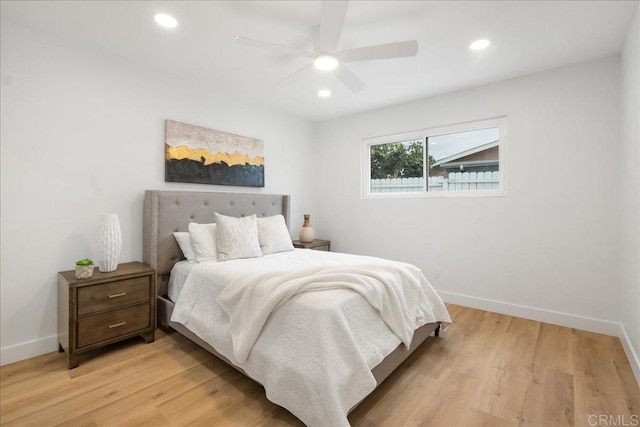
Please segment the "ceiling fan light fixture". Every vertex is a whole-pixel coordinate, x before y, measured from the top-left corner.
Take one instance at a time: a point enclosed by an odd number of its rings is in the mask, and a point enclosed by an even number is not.
[[[468,47],[472,50],[481,50],[485,49],[491,44],[490,40],[486,39],[480,39],[473,42]]]
[[[330,97],[332,93],[330,90],[326,89],[322,89],[318,91],[318,97],[322,98],[326,98]]]
[[[169,15],[163,13],[159,13],[154,16],[154,19],[158,25],[159,25],[166,28],[175,28],[177,25],[177,20],[173,17]]]
[[[330,71],[335,70],[338,66],[338,61],[336,57],[330,54],[322,54],[315,57],[314,61],[314,65],[316,69],[323,71]]]
[[[338,50],[348,8],[349,0],[322,0],[321,19],[313,38],[313,50],[296,48],[244,37],[237,37],[236,41],[240,44],[257,47],[274,52],[307,59],[307,64],[278,82],[276,86],[302,71],[310,69],[312,65],[318,70],[326,72],[339,81],[350,91],[355,94],[364,90],[368,87],[357,75],[350,70],[348,64],[353,62],[412,57],[417,55],[419,48],[418,40],[407,40],[360,47],[344,50]]]

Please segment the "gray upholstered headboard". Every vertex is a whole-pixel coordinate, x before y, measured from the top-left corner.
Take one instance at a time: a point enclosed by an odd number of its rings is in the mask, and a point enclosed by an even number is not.
[[[282,214],[289,225],[289,196],[264,194],[206,192],[146,190],[144,203],[143,254],[144,262],[155,268],[158,276],[167,275],[170,271],[174,264],[182,258],[182,254],[172,233],[178,231],[188,231],[189,222],[206,223],[214,222],[214,211],[225,215],[239,217],[255,214],[260,217]]]

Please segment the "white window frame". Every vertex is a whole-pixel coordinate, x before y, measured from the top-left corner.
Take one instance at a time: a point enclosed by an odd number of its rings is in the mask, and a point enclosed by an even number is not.
[[[455,124],[435,127],[400,133],[366,138],[362,139],[362,160],[361,164],[362,190],[362,199],[414,198],[453,197],[486,197],[507,196],[507,178],[507,116],[498,117]],[[427,191],[427,178],[423,175],[425,185],[423,191],[419,192],[375,193],[370,192],[371,171],[370,156],[370,146],[376,145],[427,138],[447,134],[491,128],[499,128],[499,189],[486,190],[452,191]],[[427,156],[426,148],[423,155]]]

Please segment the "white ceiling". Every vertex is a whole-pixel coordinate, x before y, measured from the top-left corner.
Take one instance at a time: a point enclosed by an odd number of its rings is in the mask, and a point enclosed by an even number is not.
[[[9,1],[2,0],[0,12],[2,18],[58,35],[84,45],[193,80],[198,85],[256,102],[312,120],[319,121],[382,107],[610,55],[620,51],[639,1],[351,1],[338,47],[342,50],[377,44],[414,39],[420,43],[417,57],[353,63],[349,66],[369,87],[354,95],[331,76],[311,68],[276,86],[278,81],[308,63],[308,59],[291,57],[237,44],[234,39],[239,35],[312,51],[312,33],[320,21],[321,3],[317,1]],[[177,29],[165,30],[156,25],[152,17],[159,11],[173,15],[179,22]],[[493,42],[489,49],[479,52],[469,51],[468,44],[477,38],[489,38]],[[320,99],[316,94],[321,87],[333,90],[332,98]]]

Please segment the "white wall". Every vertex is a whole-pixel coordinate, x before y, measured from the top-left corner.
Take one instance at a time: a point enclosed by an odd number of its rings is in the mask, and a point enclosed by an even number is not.
[[[320,165],[317,178],[318,212],[315,224],[321,236],[332,239],[332,247],[339,251],[379,256],[411,262],[419,266],[447,301],[593,330],[616,334],[620,326],[620,244],[619,233],[620,71],[619,56],[591,62],[326,122],[316,125],[316,157]],[[508,115],[507,197],[362,200],[360,161],[363,138],[494,117]],[[434,267],[441,267],[441,279],[434,279]]]
[[[627,353],[635,353],[635,371],[636,377],[640,383],[640,7],[636,12],[622,55],[622,131],[621,172],[620,176],[623,193],[621,210],[622,220],[622,264],[621,272],[622,294],[622,319],[630,344]]]
[[[182,189],[284,193],[292,195],[292,233],[295,237],[302,222],[302,213],[313,213],[315,197],[308,189],[305,178],[313,174],[313,165],[298,160],[310,158],[312,151],[312,123],[243,102],[241,98],[208,92],[186,81],[41,33],[3,21],[1,37],[1,196],[1,360],[3,364],[57,349],[56,326],[56,271],[73,269],[75,260],[96,255],[95,240],[100,213],[118,213],[123,233],[122,262],[142,259],[142,210],[144,189]],[[164,122],[167,118],[263,139],[265,144],[265,189],[164,183]]]

